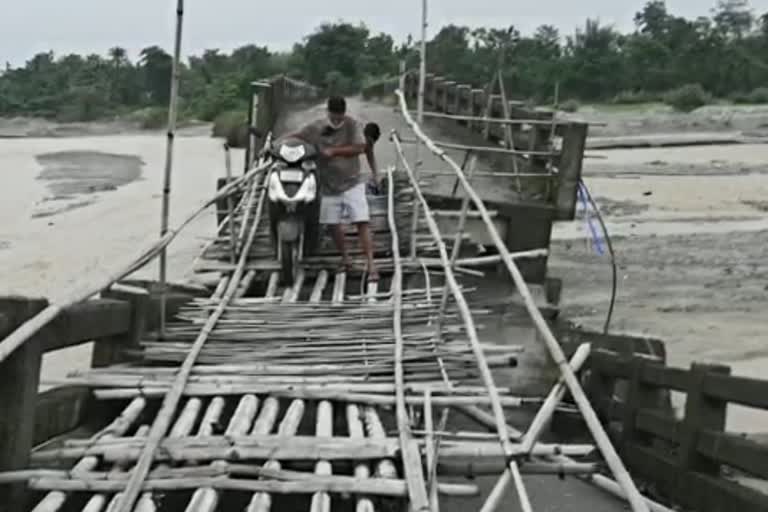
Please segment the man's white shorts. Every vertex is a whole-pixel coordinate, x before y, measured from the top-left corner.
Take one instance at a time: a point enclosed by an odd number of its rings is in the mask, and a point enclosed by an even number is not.
[[[339,195],[323,195],[321,200],[320,217],[320,223],[332,225],[339,224],[351,224],[369,222],[370,218],[368,201],[366,195],[366,188],[365,183],[361,183]]]

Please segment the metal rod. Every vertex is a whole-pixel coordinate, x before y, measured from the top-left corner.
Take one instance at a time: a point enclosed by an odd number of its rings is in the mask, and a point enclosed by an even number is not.
[[[168,231],[170,204],[171,180],[173,161],[173,150],[177,119],[177,109],[180,72],[180,59],[183,24],[184,0],[177,0],[177,7],[176,11],[177,17],[173,59],[170,98],[168,118],[166,156],[163,189],[161,221],[161,237],[165,236]],[[165,332],[166,300],[166,278],[167,252],[165,247],[161,249],[159,263],[160,268],[159,277],[161,290],[160,305],[160,331],[161,337]]]

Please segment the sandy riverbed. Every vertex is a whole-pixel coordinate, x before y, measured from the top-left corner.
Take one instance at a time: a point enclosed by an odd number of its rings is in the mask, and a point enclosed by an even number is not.
[[[601,151],[606,159],[586,161],[584,178],[605,214],[620,261],[619,292],[612,327],[617,330],[648,333],[665,339],[671,364],[686,365],[693,360],[715,361],[733,366],[735,373],[762,377],[768,362],[768,178],[768,145]],[[165,139],[162,133],[76,137],[0,139],[0,292],[56,297],[86,279],[100,275],[128,261],[158,235]],[[586,244],[583,221],[557,225],[549,274],[564,278],[563,313],[591,327],[601,327],[608,302],[610,274],[607,258],[596,255]],[[195,133],[178,139],[173,184],[172,225],[212,194],[216,177],[223,174],[221,142]],[[180,237],[170,249],[171,279],[185,279],[192,261],[215,227],[211,212]],[[384,131],[406,128],[390,106],[352,102],[352,108],[361,118],[379,121]],[[73,366],[87,364],[87,348],[47,357],[44,371],[51,377],[60,376]],[[657,130],[660,122],[615,121],[613,135]],[[768,418],[737,413],[731,416],[740,430],[768,430]],[[676,119],[663,126],[692,125],[696,129],[719,129],[717,123]],[[393,162],[392,148],[384,140],[378,155],[383,166]],[[322,108],[288,117],[288,127],[322,112]],[[764,118],[751,113],[743,129],[762,126]],[[427,156],[424,166],[437,169],[440,162]],[[157,269],[153,264],[142,273],[153,278]],[[735,129],[733,120],[721,129]]]

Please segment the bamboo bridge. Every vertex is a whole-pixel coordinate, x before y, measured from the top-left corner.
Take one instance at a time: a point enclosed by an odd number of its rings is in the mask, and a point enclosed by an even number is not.
[[[369,283],[363,271],[333,272],[339,256],[326,239],[316,255],[302,259],[294,285],[283,288],[269,239],[265,200],[268,163],[260,157],[255,137],[249,137],[243,174],[233,178],[230,166],[218,192],[174,230],[164,224],[161,239],[117,271],[86,285],[60,304],[11,297],[0,302],[0,385],[3,415],[0,419],[0,510],[115,512],[267,510],[453,510],[471,503],[484,512],[515,502],[516,510],[622,510],[667,512],[673,509],[640,493],[633,474],[652,480],[657,467],[666,477],[658,485],[687,505],[713,512],[728,503],[748,512],[765,510],[767,496],[721,477],[721,464],[765,477],[767,450],[723,431],[727,401],[765,408],[766,382],[729,377],[723,368],[668,369],[650,340],[560,330],[532,289],[547,284],[546,261],[552,222],[573,218],[587,131],[584,123],[558,122],[553,113],[527,109],[490,90],[485,92],[422,74],[421,84],[405,73],[391,92],[402,127],[388,133],[395,164],[386,168],[385,194],[369,197],[380,281]],[[554,372],[545,393],[532,395],[514,385],[529,346],[517,339],[492,339],[485,328],[502,307],[475,289],[470,278],[496,271],[495,287],[508,287]],[[196,270],[218,276],[211,288],[130,280],[132,273],[160,257],[179,232],[210,206],[218,210],[218,231],[195,263]],[[255,85],[248,123],[269,132],[289,104],[317,102],[317,90],[283,77]],[[95,340],[91,370],[74,372],[52,389],[38,394],[42,354]],[[419,116],[462,127],[466,144],[435,140],[413,114],[412,100],[431,108]],[[577,417],[583,436],[576,441],[546,439],[555,417],[562,412]],[[689,397],[683,422],[669,417],[656,388],[685,390]],[[607,505],[562,490],[574,478],[612,497]],[[531,484],[548,476],[545,507],[532,498]],[[527,417],[524,430],[513,427],[509,419],[522,411]],[[674,444],[676,463],[651,434]],[[617,381],[628,382],[627,400],[617,401]],[[480,159],[496,161],[493,171],[477,169]],[[483,477],[494,479],[486,494],[477,481]],[[460,165],[452,155],[465,154]]]
[[[294,286],[281,288],[270,246],[264,205],[266,166],[252,150],[250,167],[242,177],[226,185],[209,204],[230,204],[216,237],[200,255],[199,269],[219,272],[221,277],[211,296],[193,298],[174,309],[174,317],[155,331],[143,330],[133,347],[123,351],[134,361],[114,363],[114,356],[90,371],[73,373],[64,383],[71,388],[86,389],[102,410],[113,411],[114,417],[88,436],[50,442],[30,454],[33,468],[0,474],[0,482],[23,482],[39,497],[31,509],[37,512],[64,510],[111,511],[194,510],[345,509],[369,510],[405,506],[417,510],[436,510],[442,498],[477,496],[477,485],[455,481],[457,476],[498,474],[498,483],[484,501],[483,511],[496,508],[508,487],[514,488],[522,510],[534,510],[521,474],[579,475],[629,500],[635,510],[649,510],[649,501],[641,497],[589,402],[575,373],[589,355],[589,344],[579,347],[569,363],[528,288],[517,262],[546,255],[546,247],[511,253],[494,223],[494,217],[471,184],[476,157],[466,172],[425,134],[411,116],[404,93],[398,92],[400,110],[418,144],[441,159],[462,189],[460,208],[436,211],[423,190],[416,167],[406,156],[404,137],[393,131],[390,139],[399,164],[386,170],[387,194],[370,198],[381,282],[367,282],[363,273],[329,273],[328,264],[337,257],[328,245],[302,263]],[[462,285],[462,274],[479,274],[478,266],[497,264],[507,271],[561,376],[546,397],[517,396],[512,388],[496,385],[494,371],[513,366],[521,346],[483,340],[479,322],[490,309],[471,305],[472,290]],[[551,444],[539,440],[568,391],[594,436],[595,444]],[[470,222],[483,226],[495,252],[478,258],[461,255]],[[35,318],[43,320],[34,330],[35,317],[3,341],[0,348],[23,345],[23,335],[41,329],[51,305]],[[537,412],[525,433],[507,425],[506,411],[522,408]],[[457,415],[475,420],[461,431],[449,428]],[[600,475],[599,452],[616,480]],[[452,232],[441,232],[439,217],[451,218]],[[118,293],[137,293],[126,284],[111,286]],[[157,254],[156,248],[148,252],[131,270]],[[508,179],[519,180],[517,167]]]

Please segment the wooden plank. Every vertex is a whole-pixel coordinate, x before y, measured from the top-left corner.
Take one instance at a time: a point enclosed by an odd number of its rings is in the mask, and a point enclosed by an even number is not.
[[[726,375],[718,375],[712,374],[706,376],[703,383],[703,391],[709,397],[714,398],[728,402],[761,409],[768,409],[768,380],[764,380]]]
[[[0,471],[21,469],[27,466],[34,439],[35,408],[38,390],[42,355],[40,338],[32,338],[20,346],[0,364],[0,402],[2,409],[0,416]],[[46,308],[48,304],[45,299],[31,299],[13,297],[0,299],[0,309],[8,318],[8,330],[0,333],[0,339],[8,335],[16,327]],[[25,485],[15,485],[0,486],[0,504],[16,504],[16,510],[20,507],[25,495]]]
[[[47,352],[81,344],[101,338],[126,334],[130,330],[131,320],[131,304],[122,300],[108,299],[95,299],[73,305],[64,310],[37,334],[40,341],[43,352]]]
[[[130,286],[115,285],[101,294],[103,299],[111,299],[126,302],[130,308],[129,326],[127,331],[116,335],[100,336],[96,341],[93,348],[91,367],[97,368],[125,362],[127,360],[125,352],[129,350],[139,350],[141,340],[145,332],[149,315],[150,295],[146,289]]]
[[[631,374],[631,363],[625,358],[623,359],[616,354],[609,353],[602,351],[595,351],[590,357],[590,368],[606,377],[611,377],[615,378],[628,379]]]
[[[680,428],[680,422],[663,410],[642,409],[637,412],[636,427],[640,430],[653,434],[658,437],[665,440],[675,442],[679,442]]]
[[[34,444],[38,445],[74,429],[82,423],[86,416],[86,409],[91,395],[88,388],[76,386],[54,388],[38,395],[35,411]]]
[[[630,443],[624,447],[624,457],[634,473],[653,482],[660,490],[669,495],[674,494],[678,477],[679,469],[674,459],[663,454],[652,448],[640,446],[634,443]]]
[[[689,377],[689,370],[679,368],[675,368],[658,365],[646,365],[641,376],[643,382],[659,387],[679,391],[686,391]]]
[[[765,512],[768,508],[768,495],[726,479],[711,476],[699,473],[692,473],[682,476],[686,481],[686,487],[692,491],[689,493],[676,495],[682,504],[693,510],[700,512],[721,512],[725,511],[744,512]]]
[[[710,458],[745,471],[757,477],[768,478],[768,445],[761,443],[732,434],[708,430],[699,432],[697,450],[702,454]]]

